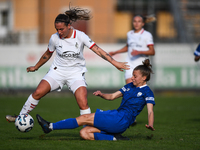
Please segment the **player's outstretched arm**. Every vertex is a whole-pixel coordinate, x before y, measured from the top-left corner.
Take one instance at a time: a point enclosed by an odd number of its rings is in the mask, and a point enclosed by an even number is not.
[[[95,44],[91,49],[91,50],[101,57],[109,62],[113,65],[119,70],[121,71],[125,70],[129,70],[130,69],[129,67],[131,66],[127,65],[127,62],[119,62],[115,60],[107,53]]]
[[[149,103],[147,103],[148,117],[148,125],[146,125],[146,129],[147,128],[153,131],[155,130],[153,126],[154,120],[154,115],[153,108],[153,104]]]
[[[110,57],[111,56],[121,53],[127,52],[128,50],[128,45],[125,46],[119,50],[115,51],[113,51],[109,52]]]
[[[53,53],[49,52],[48,48],[47,51],[42,55],[40,59],[35,66],[31,66],[27,68],[27,72],[32,72],[36,71],[44,64],[50,59]]]
[[[101,93],[101,91],[97,91],[93,93],[95,96],[99,96],[107,100],[113,100],[122,96],[122,93],[119,91],[118,91],[114,93],[109,94],[107,93]]]

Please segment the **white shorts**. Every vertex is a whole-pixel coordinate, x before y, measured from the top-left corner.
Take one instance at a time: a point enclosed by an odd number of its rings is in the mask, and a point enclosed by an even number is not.
[[[136,61],[132,61],[132,62],[125,60],[129,63],[126,64],[130,66],[130,69],[129,70],[125,70],[125,75],[124,73],[125,79],[126,80],[130,78],[132,78],[133,74],[133,72],[134,68],[138,66],[138,65],[142,65],[142,61],[146,60],[144,59],[146,58],[141,59],[141,57],[139,61],[138,60]]]
[[[125,75],[124,73],[125,80],[130,79],[133,75],[133,68],[132,70],[131,66],[129,70],[125,70]]]
[[[48,73],[44,76],[43,80],[45,80],[49,83],[51,87],[51,91],[58,90],[56,91],[61,91],[61,90],[64,85],[67,85],[70,91],[74,93],[75,93],[75,92],[78,88],[82,86],[87,87],[86,81],[85,78],[85,72],[79,72],[73,73],[75,72],[71,73],[72,72],[66,73],[66,72],[62,74],[56,70],[52,69],[50,69]]]

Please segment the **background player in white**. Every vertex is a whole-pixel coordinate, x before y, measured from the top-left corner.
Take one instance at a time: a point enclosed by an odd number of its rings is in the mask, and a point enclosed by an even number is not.
[[[55,90],[62,90],[63,85],[67,85],[70,91],[72,91],[76,99],[78,105],[80,109],[80,114],[87,114],[91,113],[87,100],[87,92],[85,79],[84,74],[87,70],[85,64],[85,60],[83,56],[83,50],[85,45],[98,55],[109,62],[122,72],[124,68],[125,69],[129,69],[125,62],[118,62],[114,60],[111,56],[99,47],[84,33],[80,31],[73,29],[71,25],[72,21],[81,20],[89,20],[90,18],[89,12],[87,10],[78,8],[72,8],[65,12],[65,14],[59,14],[56,18],[54,24],[57,32],[51,36],[47,50],[42,56],[35,66],[31,66],[27,68],[27,72],[32,72],[36,71],[50,59],[54,51],[56,51],[56,55],[52,64],[49,71],[41,81],[36,89],[28,98],[26,102],[20,112],[20,114],[28,113],[32,111],[38,104],[40,99],[48,93]],[[15,121],[16,116],[7,115],[6,119],[11,122]]]
[[[143,26],[147,23],[155,21],[155,17],[145,17],[138,15],[137,15],[133,17],[133,26],[134,30],[129,31],[127,34],[127,42],[126,46],[119,50],[108,53],[112,56],[116,54],[121,53],[128,52],[128,55],[126,59],[127,62],[130,67],[130,69],[125,71],[125,78],[126,84],[131,82],[132,72],[135,67],[143,63],[141,62],[148,58],[149,55],[153,55],[155,54],[153,38],[150,32],[147,31],[143,29]]]

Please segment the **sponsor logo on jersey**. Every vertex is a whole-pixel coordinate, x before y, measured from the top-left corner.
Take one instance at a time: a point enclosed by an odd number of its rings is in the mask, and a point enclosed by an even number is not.
[[[125,93],[126,89],[125,86],[124,88],[123,86],[122,89]]]
[[[143,46],[135,42],[132,42],[128,45],[134,47],[135,46],[136,47],[140,47],[141,48]]]
[[[121,89],[125,92],[130,90],[130,88],[127,88],[127,89],[124,87]]]
[[[136,44],[136,47],[142,47],[142,45]]]
[[[72,51],[66,51],[61,54],[57,54],[64,59],[70,60],[74,60],[77,59],[80,54],[80,52],[78,53],[76,53]]]

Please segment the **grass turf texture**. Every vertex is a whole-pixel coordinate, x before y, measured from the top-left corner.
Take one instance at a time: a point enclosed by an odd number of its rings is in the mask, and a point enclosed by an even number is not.
[[[82,127],[74,129],[68,130],[53,131],[45,136],[35,117],[37,113],[49,121],[54,122],[67,118],[72,118],[79,115],[79,109],[74,98],[71,93],[69,93],[58,95],[52,93],[43,98],[42,99],[39,104],[30,114],[34,119],[34,127],[29,133],[20,133],[15,127],[14,123],[8,123],[5,118],[5,115],[19,113],[26,99],[29,95],[28,94],[22,95],[0,95],[0,149],[4,150],[9,149],[36,149],[40,150],[53,149],[69,149],[94,150],[111,149],[115,150],[120,149],[137,149],[144,150],[142,149],[156,150],[154,149],[171,150],[177,149],[186,150],[195,150],[200,149],[200,100],[199,95],[185,94],[160,95],[158,94],[155,96],[156,100],[156,104],[154,108],[155,119],[154,126],[156,130],[152,132],[144,127],[147,122],[147,113],[146,106],[137,119],[137,125],[126,130],[122,135],[129,137],[132,141],[88,141],[82,140],[79,136],[79,131]],[[88,97],[88,101],[93,113],[98,108],[105,110],[118,108],[120,104],[121,100],[120,98],[114,101],[107,101],[89,94]]]

